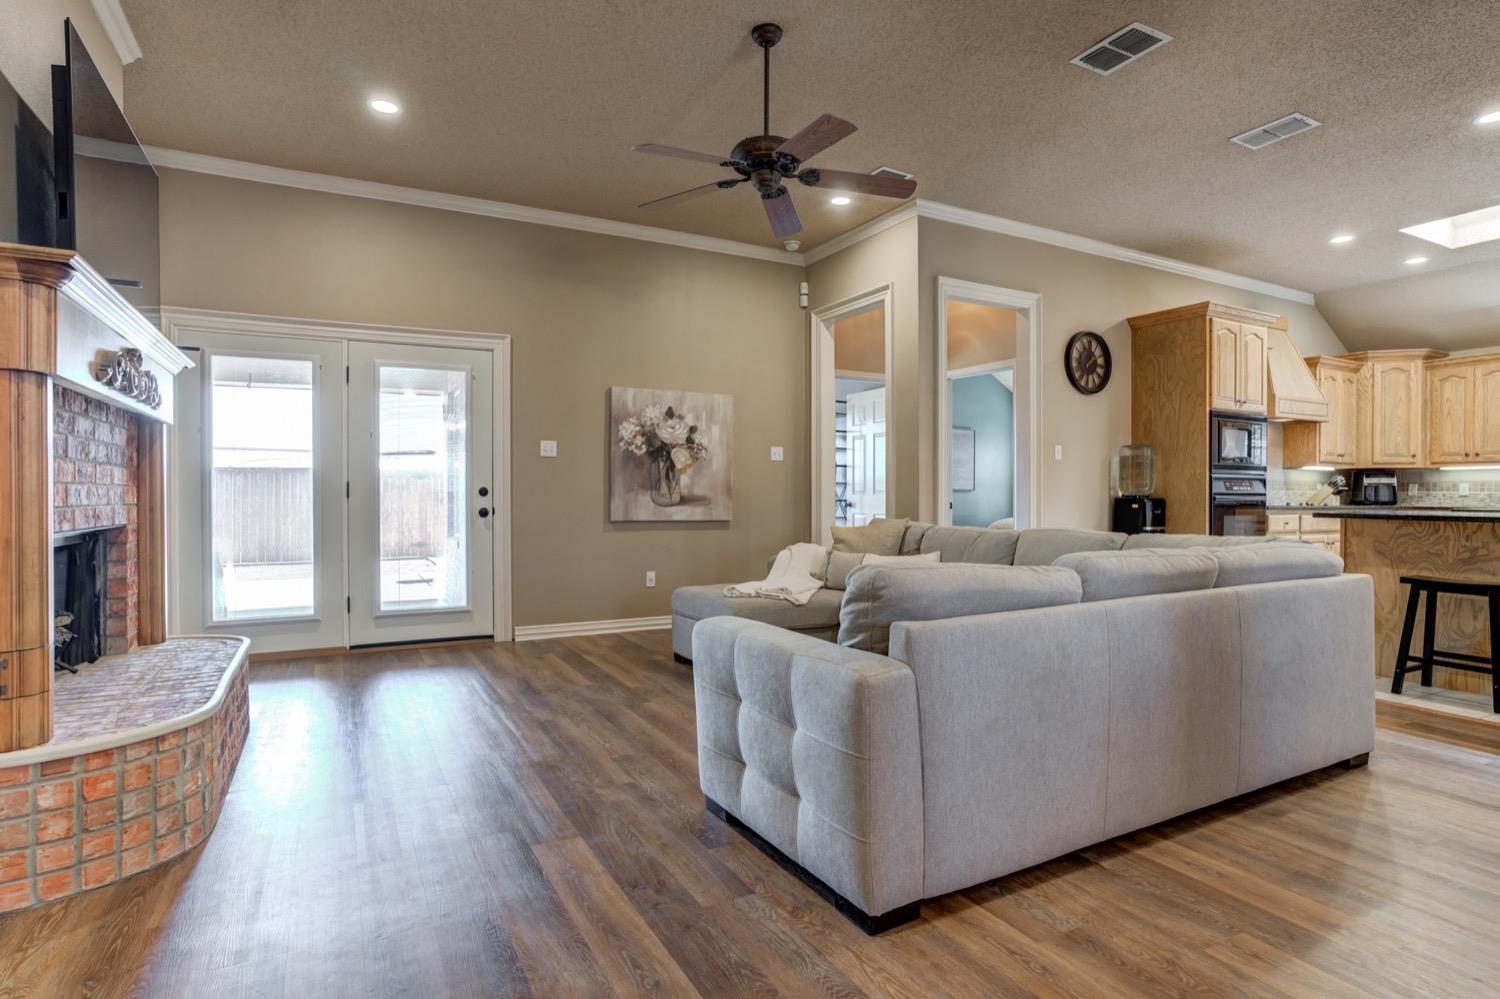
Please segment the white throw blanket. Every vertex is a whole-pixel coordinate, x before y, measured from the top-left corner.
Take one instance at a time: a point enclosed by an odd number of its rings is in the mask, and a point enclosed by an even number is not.
[[[725,595],[731,597],[765,597],[784,600],[796,605],[805,605],[823,585],[821,577],[825,569],[828,555],[826,548],[810,543],[797,543],[781,551],[777,556],[766,579],[729,585],[725,589]]]

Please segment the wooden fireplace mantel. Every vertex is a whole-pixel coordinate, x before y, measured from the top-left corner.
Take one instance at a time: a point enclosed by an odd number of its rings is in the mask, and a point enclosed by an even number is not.
[[[52,394],[53,380],[142,416],[139,438],[138,535],[140,640],[149,645],[165,640],[163,481],[162,428],[172,420],[172,381],[191,361],[76,252],[0,242],[0,752],[37,745],[51,738],[52,620]],[[162,397],[156,406],[101,383],[95,373],[129,348],[139,352],[141,370],[155,376]]]

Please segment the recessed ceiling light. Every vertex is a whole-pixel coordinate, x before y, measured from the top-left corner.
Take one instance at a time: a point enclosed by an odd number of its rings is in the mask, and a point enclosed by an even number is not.
[[[1490,207],[1401,229],[1403,233],[1421,238],[1450,249],[1454,249],[1500,239],[1500,204]]]
[[[1355,237],[1350,234],[1339,234],[1329,238],[1329,243],[1333,245],[1342,245],[1354,241]]]
[[[1424,264],[1428,262],[1429,258],[1424,256],[1416,256],[1408,258],[1404,262],[1406,265],[1413,266]]]
[[[830,199],[830,204],[837,206],[844,206],[851,203],[851,198],[843,195],[837,195]]]
[[[1496,110],[1482,115],[1474,120],[1474,124],[1479,125],[1484,125],[1500,123],[1500,110]]]
[[[401,109],[397,104],[389,100],[383,99],[374,99],[369,102],[369,107],[376,112],[387,115],[394,115],[399,113]]]

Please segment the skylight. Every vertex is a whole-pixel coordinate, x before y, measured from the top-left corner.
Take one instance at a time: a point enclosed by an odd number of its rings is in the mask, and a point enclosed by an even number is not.
[[[1500,239],[1500,204],[1490,207],[1401,229],[1402,232],[1432,242],[1450,249],[1454,249]]]

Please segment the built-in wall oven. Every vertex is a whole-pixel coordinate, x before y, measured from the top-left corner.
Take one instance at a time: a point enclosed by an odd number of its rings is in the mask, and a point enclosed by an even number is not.
[[[1214,535],[1258,536],[1266,534],[1266,453],[1267,423],[1265,419],[1237,414],[1211,413],[1210,465],[1210,500],[1209,532]]]

